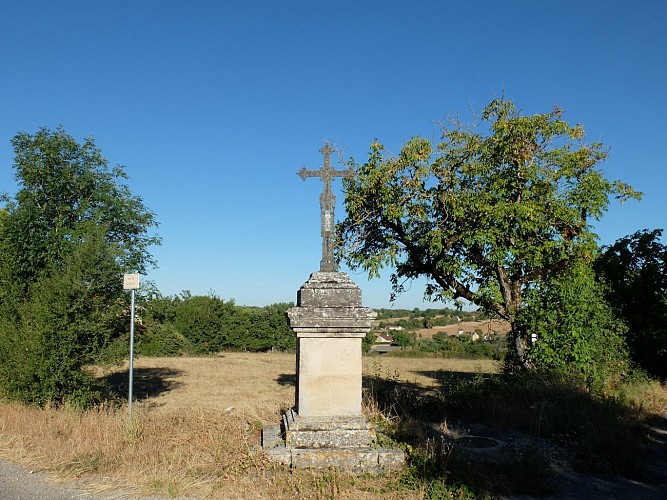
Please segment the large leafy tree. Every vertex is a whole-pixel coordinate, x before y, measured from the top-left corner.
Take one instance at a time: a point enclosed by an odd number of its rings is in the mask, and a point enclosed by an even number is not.
[[[397,156],[391,155],[375,140],[366,163],[349,162],[356,172],[356,177],[345,180],[347,218],[337,226],[341,252],[350,268],[361,268],[376,277],[385,265],[393,268],[392,278],[394,293],[401,293],[406,282],[418,277],[427,277],[426,296],[433,300],[465,299],[511,322],[516,354],[523,365],[527,363],[528,330],[520,315],[526,288],[542,277],[565,270],[573,260],[592,258],[597,247],[589,221],[600,218],[608,206],[610,195],[623,199],[640,196],[626,184],[607,180],[598,167],[608,154],[600,143],[586,144],[583,127],[565,122],[560,109],[530,116],[523,116],[510,100],[493,100],[482,113],[480,122],[469,126],[454,120],[442,125],[442,141],[437,144],[420,136],[407,142]]]
[[[56,262],[61,262],[73,244],[84,240],[91,232],[102,233],[109,246],[113,247],[118,264],[125,270],[143,273],[155,263],[147,248],[159,242],[159,238],[149,233],[150,229],[157,225],[155,215],[144,206],[141,198],[134,196],[124,182],[127,178],[122,166],[110,167],[91,137],[80,144],[60,126],[55,132],[44,128],[35,134],[19,133],[11,140],[15,154],[15,177],[20,189],[13,200],[5,198],[8,213],[3,249],[13,257],[12,274],[27,284],[38,279],[43,270]]]
[[[91,137],[80,144],[62,128],[52,131],[42,128],[35,134],[19,133],[13,139],[15,176],[19,189],[14,198],[4,197],[5,206],[0,215],[0,354],[0,385],[9,396],[39,403],[72,399],[85,403],[89,380],[81,370],[118,334],[127,301],[122,289],[121,275],[126,272],[144,272],[155,263],[148,248],[161,240],[150,232],[157,224],[153,213],[146,208],[140,198],[133,195],[124,181],[127,177],[121,166],[110,168]]]
[[[628,325],[627,342],[633,360],[652,375],[667,379],[667,245],[660,243],[661,229],[639,231],[631,235],[620,239],[605,249],[595,263],[595,267],[598,273],[608,285],[606,298]]]

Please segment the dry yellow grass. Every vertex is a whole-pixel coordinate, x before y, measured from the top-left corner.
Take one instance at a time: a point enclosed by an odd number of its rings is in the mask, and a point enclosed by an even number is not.
[[[138,396],[142,397],[130,421],[126,409],[101,408],[83,413],[65,409],[36,409],[14,404],[0,404],[0,456],[25,465],[32,469],[49,471],[60,477],[84,479],[93,491],[124,488],[130,495],[156,493],[171,497],[186,494],[204,498],[423,498],[424,492],[387,487],[390,478],[349,478],[331,473],[325,475],[306,471],[294,472],[273,465],[254,447],[258,444],[260,422],[278,422],[280,411],[294,404],[295,355],[279,354],[224,353],[215,358],[140,358],[135,363]],[[364,358],[364,374],[403,380],[428,388],[434,384],[433,374],[441,370],[472,372],[496,370],[492,362],[438,359]]]
[[[276,419],[282,409],[287,408],[293,404],[294,396],[295,358],[293,354],[277,353],[223,353],[215,357],[140,358],[135,361],[135,379],[138,385],[144,380],[154,381],[159,378],[159,385],[167,388],[148,395],[144,402],[152,411],[169,412],[199,407],[219,413],[236,411],[262,421]],[[140,387],[137,396],[143,396]]]
[[[166,388],[149,395],[143,402],[153,411],[170,411],[200,407],[217,412],[234,411],[241,412],[257,420],[266,421],[279,419],[280,411],[294,405],[295,355],[286,353],[223,353],[215,357],[139,358],[134,362],[136,383],[140,386],[142,379],[148,381],[147,385],[154,385],[155,379],[160,379],[158,385]],[[379,376],[412,383],[430,389],[436,382],[435,374],[442,370],[467,373],[483,372],[488,373],[497,372],[498,366],[495,361],[433,358],[417,358],[379,357],[363,357],[363,376]],[[137,395],[142,396],[140,387]]]

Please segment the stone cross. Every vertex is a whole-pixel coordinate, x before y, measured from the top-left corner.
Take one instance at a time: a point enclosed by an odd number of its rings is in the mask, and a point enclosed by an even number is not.
[[[309,177],[320,177],[324,185],[322,194],[320,196],[321,220],[322,250],[322,259],[320,265],[320,272],[337,272],[337,264],[334,259],[333,249],[334,227],[334,219],[335,197],[331,189],[331,181],[336,177],[344,177],[349,178],[354,175],[354,171],[351,167],[346,170],[338,170],[331,168],[330,160],[331,154],[334,150],[327,142],[320,151],[323,155],[324,159],[324,166],[319,170],[309,170],[304,166],[297,173],[304,181]]]
[[[362,306],[361,289],[343,272],[338,272],[333,253],[334,213],[335,199],[331,189],[331,181],[336,177],[352,177],[353,169],[335,170],[331,168],[330,159],[333,148],[326,142],[321,151],[324,156],[324,166],[319,170],[309,170],[303,167],[297,173],[304,181],[309,177],[321,177],[325,186],[320,198],[322,231],[322,258],[320,272],[313,272],[297,293],[296,306],[287,310],[290,327],[296,335],[296,381],[295,406],[282,414],[282,424],[266,425],[262,431],[262,445],[272,459],[295,468],[336,468],[360,473],[385,472],[403,469],[405,461],[403,450],[383,448],[378,441],[374,425],[365,418],[362,411],[362,340],[372,328],[376,313],[371,309]]]

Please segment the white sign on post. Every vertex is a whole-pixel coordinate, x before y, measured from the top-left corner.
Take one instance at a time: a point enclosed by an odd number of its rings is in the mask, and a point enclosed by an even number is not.
[[[139,288],[140,276],[139,274],[124,274],[123,278],[124,278],[123,284],[125,290],[135,290]]]
[[[130,417],[132,413],[133,391],[133,369],[134,347],[135,299],[135,292],[139,287],[140,275],[136,273],[131,274],[123,274],[123,286],[125,290],[131,290],[131,313],[130,336],[129,374],[129,380],[128,403]]]

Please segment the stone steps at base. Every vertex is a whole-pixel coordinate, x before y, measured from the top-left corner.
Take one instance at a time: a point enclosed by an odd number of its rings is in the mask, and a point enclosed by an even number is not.
[[[322,448],[296,448],[280,446],[273,448],[265,449],[271,460],[298,469],[327,469],[332,468],[355,473],[384,473],[401,470],[405,467],[405,459],[404,454],[401,450],[381,448],[340,449]]]
[[[401,470],[405,465],[405,459],[403,451],[395,449],[369,447],[345,448],[313,448],[285,446],[280,425],[265,425],[262,431],[262,447],[272,461],[296,468],[323,469],[334,468],[351,472],[366,473],[383,473]]]

